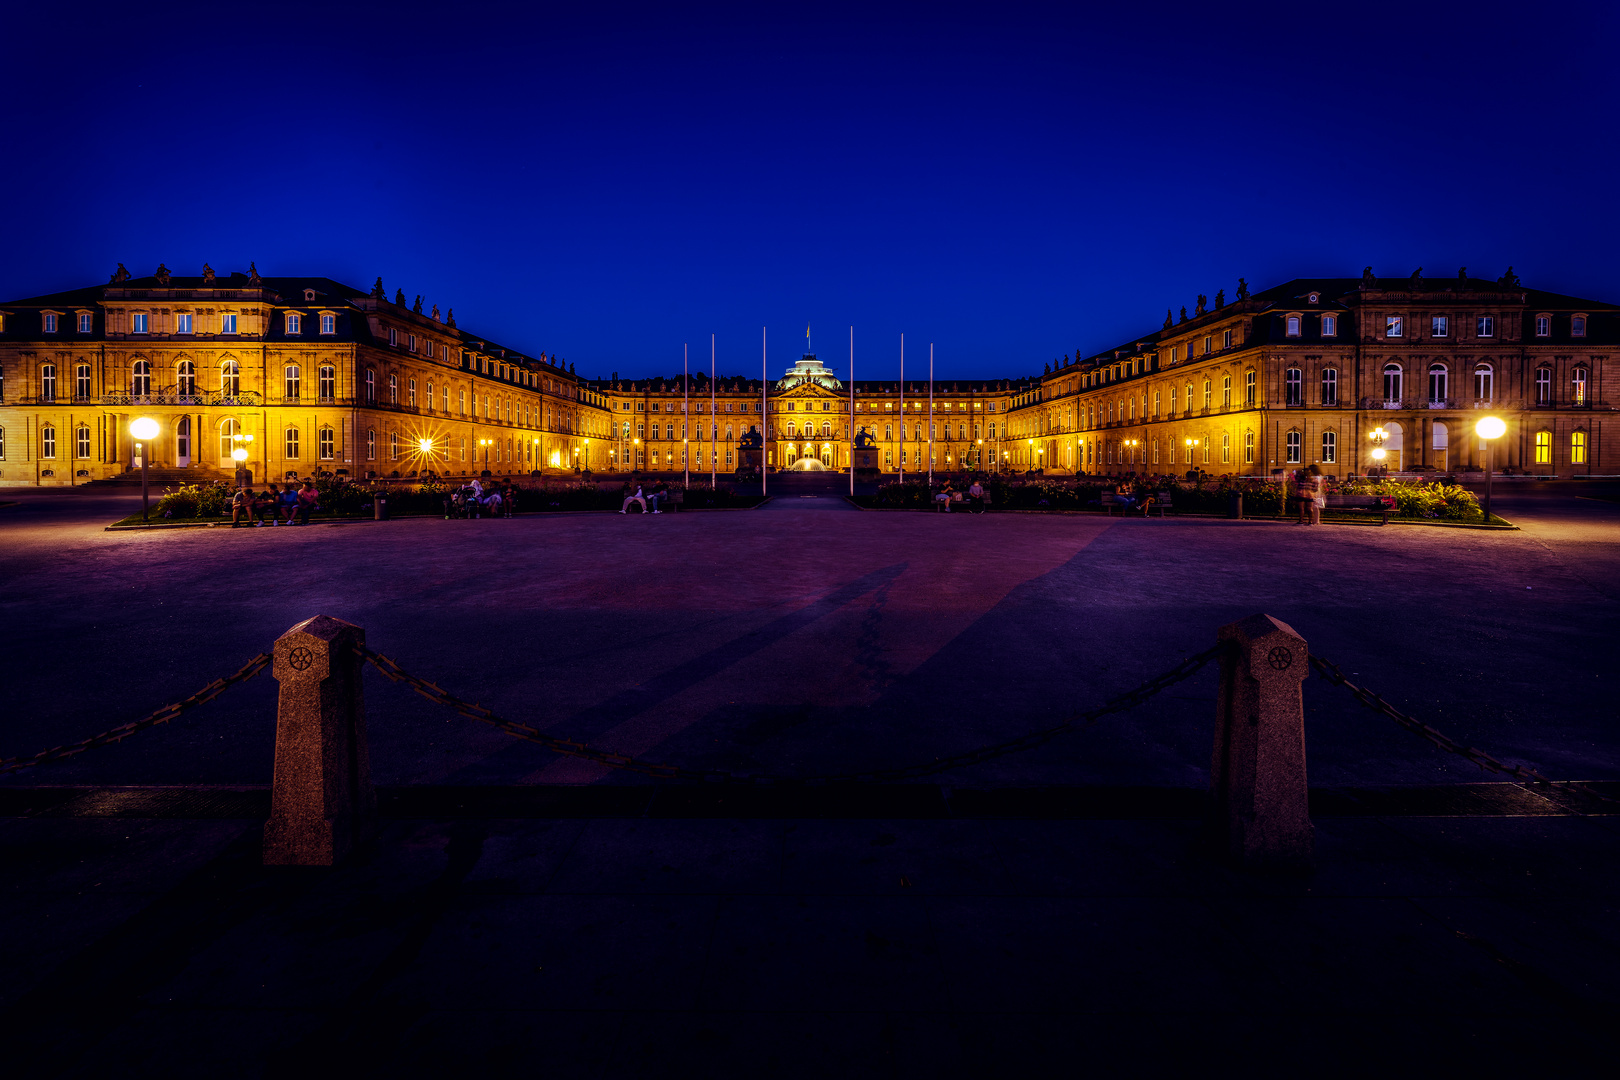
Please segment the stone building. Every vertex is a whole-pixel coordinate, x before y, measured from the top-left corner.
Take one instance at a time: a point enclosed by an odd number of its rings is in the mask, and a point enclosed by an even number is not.
[[[1036,377],[939,382],[843,381],[811,354],[765,385],[752,377],[585,380],[551,356],[530,356],[457,328],[452,316],[387,298],[380,281],[368,294],[329,279],[248,275],[132,278],[120,268],[107,285],[0,304],[0,485],[66,484],[119,475],[139,464],[128,426],[137,415],[157,419],[162,433],[147,450],[157,479],[224,477],[240,447],[256,480],[329,472],[360,478],[393,476],[647,471],[731,474],[742,465],[743,436],[761,434],[771,469],[846,470],[856,434],[865,431],[882,474],[1040,469],[1048,474],[1203,473],[1259,476],[1314,462],[1333,475],[1367,471],[1376,429],[1392,472],[1467,472],[1484,463],[1473,424],[1488,412],[1509,428],[1492,453],[1496,469],[1556,477],[1620,474],[1620,450],[1605,443],[1601,424],[1620,397],[1607,362],[1620,331],[1617,306],[1524,288],[1510,272],[1499,279],[1347,278],[1298,279],[1251,295],[1241,280],[1234,301],[1200,299],[1193,312],[1091,358],[1064,358]]]
[[[137,415],[157,420],[161,433],[144,449],[155,480],[210,479],[233,474],[233,449],[246,449],[249,473],[260,482],[327,471],[356,478],[467,474],[483,470],[514,474],[549,468],[570,471],[589,434],[607,432],[607,409],[572,371],[552,357],[526,355],[456,327],[453,314],[387,299],[380,282],[368,293],[326,278],[260,277],[257,272],[177,278],[162,267],[152,277],[132,278],[120,267],[109,284],[0,304],[0,485],[65,485],[114,476],[141,465],[128,426]]]
[[[1381,445],[1389,471],[1421,474],[1478,471],[1485,457],[1473,426],[1486,413],[1503,418],[1508,430],[1492,450],[1495,470],[1553,477],[1620,474],[1620,449],[1604,442],[1602,425],[1620,398],[1609,356],[1620,337],[1617,306],[1523,287],[1511,271],[1494,281],[1467,278],[1378,280],[1369,270],[1360,278],[1299,279],[1251,295],[1241,281],[1234,303],[1200,301],[1195,311],[1099,355],[1055,365],[1012,402],[1013,464],[1017,469],[1045,466],[1047,472],[1268,474],[1292,466],[1318,464],[1329,474],[1363,473],[1376,464],[1370,451]]]

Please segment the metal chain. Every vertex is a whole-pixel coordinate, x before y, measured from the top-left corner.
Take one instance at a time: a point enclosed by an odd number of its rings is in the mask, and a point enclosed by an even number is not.
[[[1535,770],[1520,766],[1511,766],[1482,751],[1458,743],[1413,717],[1402,712],[1377,694],[1350,682],[1339,667],[1323,658],[1313,654],[1309,658],[1310,663],[1327,680],[1346,689],[1367,707],[1388,717],[1404,728],[1425,739],[1442,750],[1464,758],[1486,769],[1524,781],[1551,783],[1545,776]]]
[[[1055,725],[1005,741],[952,756],[910,766],[851,773],[798,777],[736,773],[721,769],[699,769],[645,762],[634,757],[596,748],[576,740],[546,735],[529,725],[503,719],[485,707],[459,699],[436,685],[405,672],[395,661],[363,646],[358,650],[385,678],[404,684],[428,700],[515,737],[540,745],[557,753],[594,762],[612,768],[666,779],[762,785],[812,785],[855,782],[891,782],[918,778],[1034,748],[1076,727],[1089,726],[1107,715],[1131,709],[1169,687],[1191,677],[1228,647],[1224,642],[1187,659],[1169,671],[1093,709],[1076,712]]]
[[[174,719],[183,713],[215,698],[229,687],[252,679],[271,663],[271,654],[259,654],[235,673],[212,682],[193,695],[163,708],[143,718],[120,726],[77,743],[48,749],[31,757],[0,760],[0,775],[71,757],[100,746],[119,742],[139,732]]]

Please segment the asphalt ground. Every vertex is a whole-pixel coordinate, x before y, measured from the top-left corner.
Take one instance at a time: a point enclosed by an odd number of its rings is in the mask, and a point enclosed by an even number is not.
[[[0,784],[0,1034],[18,1076],[285,1076],[295,1072],[592,1076],[987,1076],[1228,1070],[1276,1076],[1585,1070],[1613,1059],[1620,994],[1620,818],[1485,778],[1314,679],[1305,688],[1317,859],[1311,874],[1240,873],[1209,853],[1200,817],[1212,733],[1214,676],[1209,670],[1130,712],[1024,753],[905,787],[824,790],[807,800],[664,785],[559,758],[459,718],[368,674],[367,716],[384,813],[380,835],[335,870],[263,868],[258,855],[273,741],[274,683],[264,675],[173,723]],[[1612,651],[1618,506],[1540,490],[1497,496],[1521,532],[1044,516],[865,512],[785,485],[764,509],[734,512],[123,533],[101,531],[132,504],[120,492],[25,492],[0,513],[0,583],[5,687],[0,756],[72,741],[140,715],[238,667],[293,623],[319,612],[349,619],[406,668],[521,720],[656,760],[798,776],[927,760],[1055,722],[1205,649],[1219,624],[1262,610],[1292,624],[1317,651],[1447,734],[1565,781],[1616,779]]]

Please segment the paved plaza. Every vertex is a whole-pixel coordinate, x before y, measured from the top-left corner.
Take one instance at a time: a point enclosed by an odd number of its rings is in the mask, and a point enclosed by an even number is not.
[[[1256,1064],[1264,1071],[1386,1068],[1572,1064],[1613,1050],[1607,1030],[1620,1000],[1620,825],[1503,789],[1468,789],[1443,812],[1354,810],[1354,791],[1444,791],[1501,779],[1438,751],[1319,679],[1305,685],[1310,782],[1320,792],[1316,873],[1284,878],[1238,873],[1212,860],[1201,843],[1197,801],[1207,789],[1216,679],[1212,667],[1136,709],[1045,745],[911,785],[785,801],[659,785],[512,740],[367,674],[372,771],[384,795],[384,835],[336,871],[267,871],[256,859],[272,759],[276,683],[266,675],[128,742],[0,780],[7,940],[0,999],[7,1030],[38,1033],[27,1062],[41,1074],[282,1074],[319,1055],[401,1073],[431,1068],[572,1075],[1021,1075],[1032,1071]],[[1347,673],[1454,738],[1563,781],[1620,781],[1612,643],[1620,637],[1620,507],[1561,485],[1497,493],[1517,532],[1055,515],[869,512],[787,487],[760,509],[622,517],[602,514],[106,533],[133,498],[121,490],[22,492],[0,514],[0,598],[7,692],[0,756],[27,754],[128,721],[239,667],[293,624],[318,613],[350,620],[402,667],[505,716],[651,761],[804,777],[926,762],[1048,725],[1140,683],[1214,643],[1216,627],[1260,611],[1284,620]]]

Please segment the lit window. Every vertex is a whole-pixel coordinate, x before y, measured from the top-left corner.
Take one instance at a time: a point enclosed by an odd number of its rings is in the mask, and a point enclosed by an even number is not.
[[[1476,336],[1483,338],[1494,337],[1494,316],[1479,316],[1476,320]]]
[[[83,312],[78,315],[78,332],[85,334],[91,333],[93,329],[93,313]]]
[[[290,335],[301,333],[301,316],[296,313],[288,313],[286,317],[286,333]]]
[[[296,427],[288,426],[285,430],[285,459],[290,460],[297,460],[299,456],[299,432]]]
[[[221,389],[224,394],[231,397],[237,396],[240,391],[240,368],[238,363],[232,359],[221,364]]]
[[[1493,391],[1493,369],[1490,365],[1482,363],[1476,366],[1474,374],[1474,399],[1479,402],[1487,402],[1492,399]]]
[[[1331,464],[1336,463],[1336,432],[1328,431],[1322,434],[1321,455],[1320,460],[1324,463]]]
[[[1337,321],[1336,316],[1330,315],[1324,315],[1322,318],[1322,333],[1324,337],[1331,337],[1336,335]]]
[[[1289,430],[1286,435],[1286,460],[1288,464],[1301,464],[1302,456],[1301,452],[1302,446],[1301,433],[1296,430]]]
[[[1446,316],[1434,316],[1432,319],[1432,325],[1431,336],[1438,338],[1447,337],[1449,333],[1449,318]]]
[[[335,333],[335,316],[331,314],[323,314],[320,318],[320,333],[324,335],[329,335]]]
[[[46,312],[43,316],[43,331],[46,333],[57,333],[57,313]]]
[[[224,313],[221,317],[221,334],[233,334],[237,333],[237,317],[236,313]]]
[[[147,313],[141,312],[132,313],[132,333],[143,334],[148,332],[148,317]]]
[[[1337,393],[1338,373],[1336,368],[1329,367],[1323,369],[1321,379],[1321,404],[1325,406],[1337,406]]]
[[[1547,431],[1540,431],[1535,434],[1534,445],[1534,463],[1539,464],[1551,464],[1551,433]]]
[[[1586,368],[1576,368],[1572,375],[1572,404],[1579,406],[1586,405],[1587,375]]]
[[[1539,315],[1535,317],[1535,337],[1546,337],[1550,336],[1550,317],[1546,315]]]
[[[188,334],[192,332],[192,315],[189,313],[176,313],[176,333]]]
[[[1579,465],[1587,463],[1586,433],[1581,431],[1572,432],[1571,441],[1570,462],[1575,465]]]
[[[390,461],[396,461],[399,459],[399,440],[397,432],[391,432],[389,436],[390,450]]]
[[[1573,337],[1582,337],[1586,336],[1587,318],[1583,315],[1574,315],[1571,320],[1571,332]]]
[[[1395,338],[1403,336],[1403,317],[1399,316],[1386,316],[1386,337]]]

